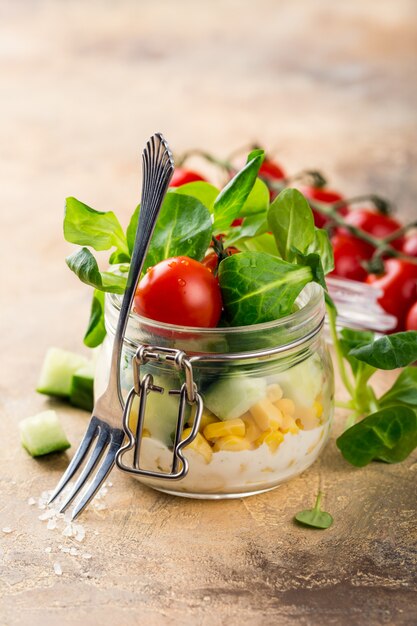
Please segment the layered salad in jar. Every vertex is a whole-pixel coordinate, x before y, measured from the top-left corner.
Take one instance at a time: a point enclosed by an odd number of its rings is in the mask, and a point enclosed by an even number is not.
[[[149,343],[182,350],[192,359],[197,388],[203,399],[203,410],[197,435],[184,450],[190,466],[187,475],[176,482],[153,478],[143,479],[154,487],[185,494],[243,494],[267,489],[302,471],[314,461],[327,439],[332,413],[333,383],[332,370],[321,332],[324,316],[325,274],[333,268],[332,250],[326,231],[315,227],[312,210],[303,195],[295,189],[284,189],[272,202],[267,185],[257,176],[265,155],[262,150],[254,150],[248,156],[246,165],[220,190],[205,181],[193,181],[170,189],[165,197],[145,261],[129,324],[161,326]],[[168,391],[182,387],[181,373],[171,371],[160,364],[146,364],[142,373],[151,372],[155,385],[164,389],[164,394],[148,393],[144,425],[141,437],[140,468],[167,473],[172,466],[174,437],[178,414],[178,397]],[[119,224],[115,224],[110,271],[98,273],[101,283],[95,292],[91,323],[86,338],[90,345],[111,341],[111,325],[104,318],[104,291],[122,295],[138,221],[139,206],[132,217],[125,235]],[[122,370],[122,387],[126,392],[132,385],[132,360],[137,346],[147,340],[140,337],[137,343],[128,340]],[[92,209],[72,198],[67,200],[66,237],[74,228],[75,216],[90,217]],[[68,264],[84,281],[83,262],[92,262],[87,248],[66,259]],[[102,391],[110,364],[103,349],[96,379],[96,396]],[[218,344],[207,353],[228,355],[224,364],[203,364],[212,332]],[[183,439],[190,435],[196,407],[187,406]],[[131,413],[131,431],[135,431],[139,398],[135,398]],[[274,338],[274,324],[281,325],[279,339]],[[177,339],[185,328],[188,333],[186,342]],[[262,342],[251,330],[262,329]],[[198,338],[203,330],[205,334],[203,346]]]

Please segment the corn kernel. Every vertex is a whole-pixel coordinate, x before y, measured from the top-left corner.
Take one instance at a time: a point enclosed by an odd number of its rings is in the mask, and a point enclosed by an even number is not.
[[[313,408],[303,407],[298,411],[297,416],[300,420],[303,426],[303,429],[308,430],[314,429],[320,425],[320,421],[316,414],[316,412]]]
[[[267,388],[267,398],[273,403],[275,403],[282,398],[283,394],[282,388],[281,388],[279,384],[275,383],[270,385]]]
[[[204,407],[200,422],[199,431],[202,432],[207,425],[213,423],[219,422],[220,420],[212,413],[207,409],[205,408]],[[192,426],[194,422],[194,415],[187,421],[188,426]]]
[[[237,418],[235,419],[227,420],[209,424],[205,427],[203,433],[206,439],[211,440],[216,439],[222,437],[230,436],[245,437],[245,424],[241,418]]]
[[[289,415],[293,415],[295,411],[295,404],[293,400],[289,398],[282,398],[276,402],[276,406],[284,413]]]
[[[282,425],[282,412],[266,398],[265,398],[250,408],[250,412],[261,431],[264,431],[269,429],[276,430]]]
[[[268,434],[267,435],[264,440],[264,443],[266,443],[272,453],[275,453],[279,446],[283,441],[284,439],[284,435],[279,431],[275,431]]]
[[[251,448],[251,443],[244,437],[237,436],[233,435],[230,435],[218,438],[213,447],[214,452],[225,450],[223,451],[238,451],[247,450]]]
[[[273,453],[274,453],[280,444],[284,439],[284,434],[280,431],[273,431],[269,430],[264,432],[256,439],[254,443],[256,447],[260,446],[265,442]]]
[[[296,422],[292,416],[290,415],[284,414],[283,417],[283,422],[281,427],[280,430],[285,433],[289,432],[293,434],[294,434],[298,433],[299,429]]]
[[[189,448],[200,454],[205,459],[206,463],[210,463],[213,453],[211,447],[204,437],[198,432],[195,438],[189,445],[185,447],[185,451]],[[192,428],[185,428],[181,436],[182,441],[187,438],[191,432]]]
[[[316,401],[313,403],[313,407],[316,413],[316,415],[319,419],[322,416],[323,412],[323,406],[320,402]]]
[[[245,425],[246,429],[246,437],[251,443],[257,439],[261,434],[261,430],[259,429],[252,416],[249,411],[241,416],[241,418]]]

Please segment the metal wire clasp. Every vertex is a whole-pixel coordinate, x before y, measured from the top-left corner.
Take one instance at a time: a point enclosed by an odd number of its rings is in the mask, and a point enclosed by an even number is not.
[[[188,462],[183,453],[183,449],[193,441],[198,433],[203,407],[203,401],[194,381],[192,365],[185,352],[175,349],[144,345],[140,345],[132,359],[133,373],[133,386],[129,392],[127,397],[123,415],[123,428],[128,438],[128,443],[121,447],[116,456],[116,464],[122,471],[148,477],[178,480],[184,477],[188,471]],[[150,373],[145,374],[141,380],[140,370],[141,366],[151,361],[171,363],[176,370],[184,372],[185,380],[180,389],[167,390],[170,395],[179,395],[179,405],[177,421],[173,445],[173,458],[170,472],[147,470],[140,468],[140,452],[143,435],[143,428],[145,416],[147,396],[150,392],[164,393],[165,389],[154,384],[153,377]],[[195,413],[191,431],[185,439],[180,440],[184,427],[185,409],[187,405],[195,405]],[[131,430],[129,424],[129,418],[135,396],[139,397],[138,419],[135,435]],[[133,449],[133,458],[132,467],[123,463],[122,458],[125,453]]]

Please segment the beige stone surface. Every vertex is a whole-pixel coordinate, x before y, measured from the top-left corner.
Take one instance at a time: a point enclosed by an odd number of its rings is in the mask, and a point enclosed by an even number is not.
[[[70,249],[61,235],[64,198],[73,194],[100,210],[117,209],[125,224],[139,194],[139,154],[145,139],[156,130],[163,130],[176,152],[201,145],[222,155],[255,139],[270,148],[290,172],[306,167],[320,168],[345,192],[377,191],[396,200],[401,216],[416,216],[416,49],[415,2],[403,0],[338,3],[330,1],[174,1],[0,1],[0,213],[1,219],[0,528],[10,527],[14,532],[0,534],[0,626],[130,624],[233,625],[411,624],[416,622],[415,569],[415,457],[395,466],[376,464],[358,471],[341,459],[332,439],[315,467],[273,492],[253,498],[219,502],[188,501],[158,494],[115,472],[105,512],[88,512],[84,518],[87,534],[81,550],[92,554],[90,561],[58,552],[63,539],[46,529],[26,500],[55,484],[72,453],[33,460],[19,447],[17,421],[49,406],[56,407],[74,446],[81,438],[89,416],[33,392],[43,355],[51,344],[78,351],[88,315],[90,293],[68,272],[63,259]],[[324,532],[305,531],[291,523],[294,513],[311,504],[319,485],[326,494],[325,506],[335,517],[335,526]],[[61,562],[63,576],[54,575],[53,562]],[[341,430],[342,416],[337,414],[334,435]],[[389,380],[380,378],[381,390]]]

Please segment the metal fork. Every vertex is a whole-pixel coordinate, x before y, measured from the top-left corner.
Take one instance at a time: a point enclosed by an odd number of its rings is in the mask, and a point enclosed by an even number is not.
[[[139,219],[126,287],[122,302],[114,341],[108,386],[105,391],[96,401],[89,424],[83,439],[73,458],[48,502],[53,502],[85,461],[84,467],[76,483],[60,509],[63,513],[70,505],[82,489],[103,456],[104,458],[96,473],[76,503],[71,518],[76,519],[94,497],[114,466],[116,454],[123,442],[124,434],[122,423],[124,404],[120,383],[120,363],[125,332],[136,289],[145,257],[161,206],[174,170],[174,164],[172,154],[162,134],[158,133],[150,138],[142,154],[143,168],[142,196]],[[87,461],[88,454],[95,439],[96,443]]]

